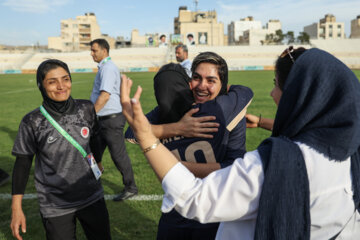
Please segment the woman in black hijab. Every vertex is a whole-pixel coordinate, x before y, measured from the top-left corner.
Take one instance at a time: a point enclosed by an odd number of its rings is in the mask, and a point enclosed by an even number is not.
[[[91,156],[91,145],[97,130],[97,120],[93,104],[87,100],[74,100],[71,96],[72,80],[68,66],[60,60],[50,59],[41,63],[37,70],[37,84],[43,98],[42,106],[25,115],[20,124],[19,129],[12,152],[16,157],[13,173],[12,192],[12,214],[11,227],[14,238],[22,239],[19,233],[19,227],[24,234],[26,230],[26,222],[22,207],[22,201],[32,162],[33,156],[36,155],[34,176],[40,209],[40,213],[46,233],[46,239],[75,239],[77,218],[80,222],[88,239],[110,239],[109,217],[103,196],[103,190],[99,179],[100,172],[95,161]]]
[[[335,57],[326,52],[316,49],[306,50],[298,59],[294,58],[292,49],[288,49],[278,58],[288,58],[292,62],[288,76],[282,86],[278,79],[278,71],[272,96],[278,105],[272,136],[264,141],[255,151],[246,153],[244,158],[237,159],[231,166],[212,173],[203,180],[196,178],[179,163],[166,148],[157,142],[143,114],[139,100],[141,93],[141,87],[135,94],[134,98],[130,100],[131,80],[123,81],[121,91],[123,112],[132,127],[147,158],[161,181],[165,192],[162,208],[165,212],[174,208],[183,216],[205,222],[222,221],[217,234],[218,239],[360,239],[360,160],[359,156],[360,138],[360,84],[354,73]]]

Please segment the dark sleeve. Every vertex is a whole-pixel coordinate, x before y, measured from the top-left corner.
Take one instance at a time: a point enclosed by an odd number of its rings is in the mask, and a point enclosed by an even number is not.
[[[247,87],[239,85],[232,85],[229,90],[228,94],[220,96],[216,98],[217,103],[222,107],[223,112],[226,119],[227,129],[230,131],[240,122],[245,115],[245,112],[252,99],[253,93],[251,89]],[[243,112],[244,108],[245,111]]]
[[[33,154],[32,156],[28,155],[18,155],[15,162],[13,171],[12,180],[12,195],[19,194],[24,194],[27,182],[29,177],[30,171],[32,164]]]
[[[36,151],[36,142],[33,130],[31,126],[31,119],[29,115],[26,115],[22,120],[19,126],[18,132],[16,137],[12,151],[12,154],[16,156],[21,155],[25,155],[25,156],[29,155],[31,156],[35,155]]]
[[[147,119],[148,119],[151,124],[158,124],[159,112],[159,108],[158,106],[153,109],[153,110],[146,114]],[[133,143],[137,144],[137,141],[134,134],[132,129],[130,128],[132,127],[128,127],[125,133],[125,139],[130,142]]]
[[[228,95],[219,96],[218,102],[223,110],[224,115],[226,119],[226,127],[229,132],[229,137],[226,149],[226,154],[224,158],[224,161],[220,162],[222,168],[226,167],[232,164],[235,159],[243,157],[246,152],[246,119],[244,118],[246,111],[246,109],[251,102],[253,95],[252,89],[239,85],[232,85],[229,90]]]

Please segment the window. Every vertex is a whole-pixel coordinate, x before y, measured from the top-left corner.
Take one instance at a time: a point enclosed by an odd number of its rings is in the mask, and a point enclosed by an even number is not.
[[[329,29],[332,29],[333,27],[333,25],[329,25]]]
[[[336,35],[340,38],[341,37],[341,33],[339,33]]]
[[[341,29],[342,27],[341,23],[340,25],[339,23],[338,28]]]

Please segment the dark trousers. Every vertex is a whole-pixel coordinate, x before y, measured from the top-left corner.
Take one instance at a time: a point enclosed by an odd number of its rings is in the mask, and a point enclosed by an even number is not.
[[[105,202],[103,198],[96,202],[84,208],[73,213],[57,217],[45,218],[41,216],[44,227],[46,231],[46,240],[71,240],[76,239],[76,219],[78,219],[81,224],[86,236],[88,240],[111,240],[109,217]]]
[[[124,186],[124,190],[131,192],[137,192],[137,188],[135,182],[134,175],[130,159],[126,150],[125,144],[125,140],[123,132],[126,120],[122,113],[116,115],[116,117],[112,118],[108,118],[103,120],[99,119],[100,130],[100,134],[98,135],[97,146],[101,157],[105,149],[108,147],[112,159],[115,165],[122,175],[122,178]]]

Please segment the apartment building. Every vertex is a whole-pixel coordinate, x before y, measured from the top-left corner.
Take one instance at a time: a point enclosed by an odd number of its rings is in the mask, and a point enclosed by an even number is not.
[[[240,39],[243,38],[244,33],[246,30],[255,29],[262,29],[262,26],[261,21],[255,21],[252,16],[251,16],[244,18],[239,21],[232,21],[228,26],[228,44],[231,45],[239,44],[242,40]]]
[[[310,37],[310,39],[344,39],[345,37],[344,24],[343,22],[336,22],[336,18],[334,15],[330,14],[326,14],[324,18],[320,19],[318,23],[314,23],[310,25],[304,27],[304,32],[306,32]]]
[[[115,45],[115,39],[112,38],[106,35],[102,35],[100,30],[100,26],[98,25],[96,17],[94,13],[86,13],[82,16],[77,16],[76,19],[71,19],[61,20],[60,26],[61,32],[60,37],[48,37],[48,49],[54,49],[59,50],[63,52],[67,52],[89,50],[90,48],[90,41],[91,41],[97,38],[105,38],[109,43],[112,49]]]
[[[243,37],[240,37],[240,43],[247,44],[252,46],[261,45],[265,43],[266,41],[266,35],[273,34],[275,34],[277,30],[281,30],[282,29],[282,25],[280,21],[276,19],[272,19],[267,22],[267,23],[265,27],[258,29],[251,29],[244,31]]]

